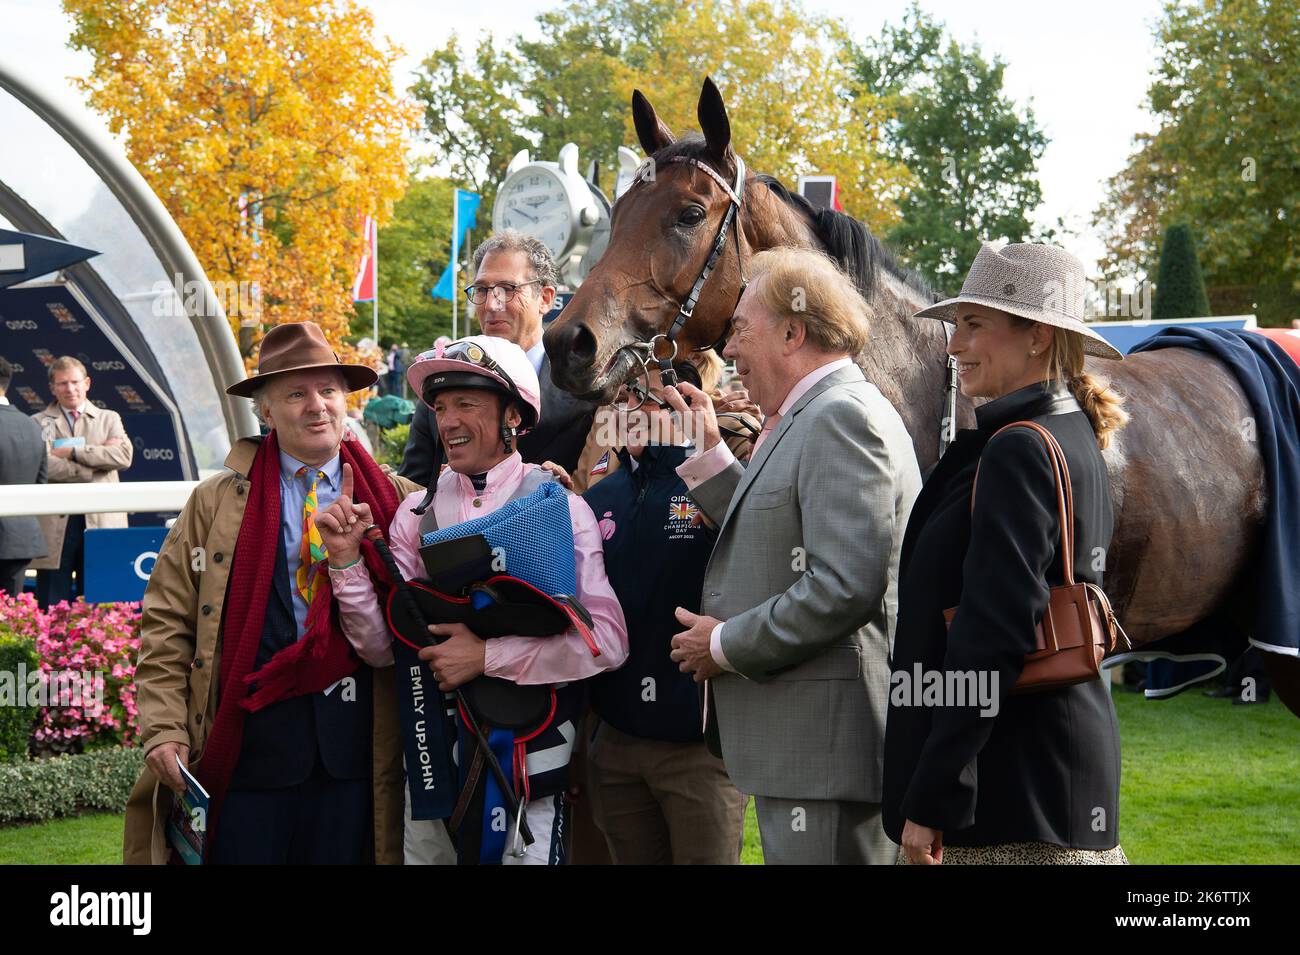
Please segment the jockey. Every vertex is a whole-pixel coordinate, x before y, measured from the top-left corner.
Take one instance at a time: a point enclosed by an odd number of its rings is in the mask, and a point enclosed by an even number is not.
[[[503,338],[471,336],[421,354],[407,371],[407,381],[433,411],[448,465],[428,491],[408,495],[391,523],[389,538],[394,558],[407,581],[427,576],[419,549],[430,528],[441,530],[485,516],[541,484],[544,473],[537,465],[525,464],[516,448],[516,437],[536,424],[541,414],[539,381],[530,361],[518,346]],[[576,596],[591,617],[590,640],[575,628],[551,637],[511,636],[482,640],[465,623],[431,624],[429,630],[444,641],[418,652],[446,694],[483,675],[518,683],[563,685],[622,665],[628,653],[625,617],[605,574],[602,537],[594,514],[580,496],[566,494],[576,569]],[[363,658],[376,667],[393,661],[393,640],[364,561],[358,561],[363,530],[370,524],[369,508],[342,497],[318,520],[330,555],[330,574],[344,632]],[[561,827],[568,758],[576,732],[576,687],[559,690],[553,723],[527,744],[527,823],[536,841],[520,856],[505,855],[507,864],[545,864],[563,859]],[[406,862],[447,862],[445,827],[439,821],[412,820],[408,790]]]

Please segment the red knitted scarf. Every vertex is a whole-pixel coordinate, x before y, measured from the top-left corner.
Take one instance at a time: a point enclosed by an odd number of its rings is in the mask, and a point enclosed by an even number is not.
[[[222,612],[218,710],[196,773],[211,797],[208,815],[206,845],[210,846],[221,804],[238,759],[246,714],[288,698],[321,691],[356,670],[360,661],[340,628],[327,569],[320,568],[321,577],[306,621],[306,632],[300,640],[276,653],[260,670],[252,672],[261,638],[267,603],[272,584],[281,529],[280,464],[277,435],[273,430],[261,443],[249,472],[249,498],[240,528]],[[369,504],[375,522],[383,529],[385,538],[400,502],[394,485],[359,443],[345,440],[340,446],[341,460],[353,468],[354,500]],[[362,543],[362,553],[382,603],[386,597],[388,575],[371,542]]]

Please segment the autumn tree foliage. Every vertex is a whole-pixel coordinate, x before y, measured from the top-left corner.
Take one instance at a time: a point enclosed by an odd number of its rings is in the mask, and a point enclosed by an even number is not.
[[[561,146],[572,140],[580,147],[583,162],[596,160],[606,192],[612,192],[617,146],[637,144],[629,103],[634,88],[646,94],[663,120],[679,135],[698,127],[695,109],[705,75],[717,81],[728,108],[734,145],[754,171],[772,174],[793,188],[800,174],[836,174],[844,208],[880,232],[898,221],[897,203],[912,179],[902,164],[888,155],[881,140],[886,113],[876,95],[861,90],[854,75],[846,27],[836,19],[809,12],[796,0],[628,0],[610,5],[570,0],[537,16],[543,39],[536,42],[517,36],[505,44],[481,37],[472,58],[463,57],[456,39],[426,58],[411,92],[425,108],[426,135],[437,156],[446,157],[453,179],[470,183],[489,205],[508,162],[518,149],[531,145],[535,158],[554,160]]]
[[[235,330],[243,322],[260,330],[278,323],[309,320],[319,323],[341,356],[351,354],[344,341],[353,312],[349,288],[363,244],[359,218],[368,213],[385,222],[406,186],[406,137],[418,122],[418,111],[392,84],[392,64],[401,51],[375,39],[372,15],[353,0],[62,0],[75,25],[70,45],[93,55],[93,68],[79,84],[114,133],[123,133],[128,157],[162,199],[213,281],[256,283],[250,314],[241,314],[237,296],[229,296],[228,317]]]

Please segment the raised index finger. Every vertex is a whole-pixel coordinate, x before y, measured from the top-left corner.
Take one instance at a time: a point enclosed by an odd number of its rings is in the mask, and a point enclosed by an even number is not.
[[[342,474],[341,495],[346,497],[351,501],[353,494],[353,473],[350,464],[345,462],[342,466]]]

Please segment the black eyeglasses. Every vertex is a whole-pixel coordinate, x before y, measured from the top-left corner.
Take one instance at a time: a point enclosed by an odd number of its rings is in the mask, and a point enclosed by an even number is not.
[[[521,289],[529,285],[542,283],[542,280],[532,280],[521,284],[501,283],[489,286],[471,285],[464,290],[467,298],[472,304],[479,305],[485,304],[488,300],[489,294],[500,304],[506,304],[513,300]]]

